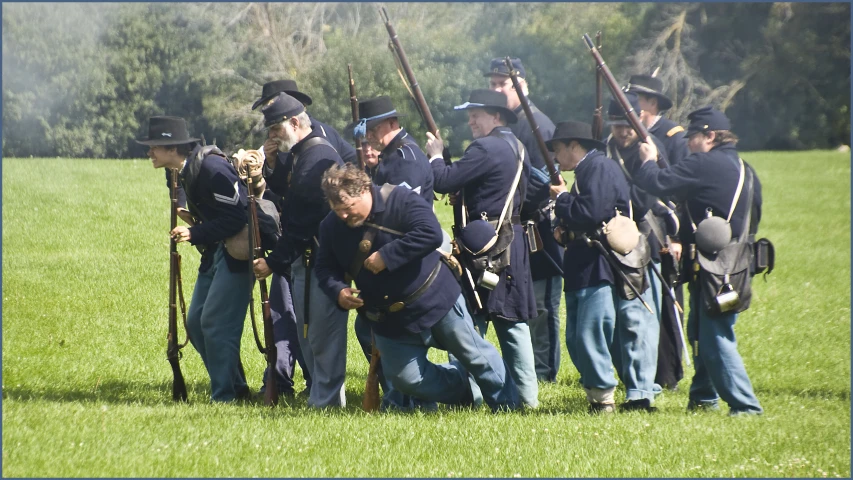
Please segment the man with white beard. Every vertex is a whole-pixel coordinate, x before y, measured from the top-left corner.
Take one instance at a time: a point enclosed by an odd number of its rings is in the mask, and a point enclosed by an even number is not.
[[[293,301],[296,314],[301,346],[312,380],[308,403],[311,407],[345,406],[344,385],[345,376],[347,312],[339,309],[325,297],[312,275],[314,254],[317,248],[319,224],[331,210],[321,190],[321,180],[324,172],[334,165],[344,165],[340,155],[321,134],[311,128],[311,122],[301,102],[286,93],[280,93],[262,108],[269,137],[278,145],[278,155],[266,157],[264,173],[268,187],[282,198],[282,235],[276,247],[267,258],[255,260],[254,271],[258,278],[265,278],[273,272],[285,275],[289,265],[292,276]]]

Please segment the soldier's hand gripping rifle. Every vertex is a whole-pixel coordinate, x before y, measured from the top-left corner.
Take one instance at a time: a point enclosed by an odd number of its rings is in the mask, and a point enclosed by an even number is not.
[[[612,94],[624,110],[628,121],[643,142],[649,143],[653,142],[651,135],[647,128],[643,125],[618,83],[588,34],[584,34],[583,39],[590,51],[596,62],[598,70],[601,72]],[[665,159],[659,155],[657,160],[663,168],[669,166]]]
[[[261,301],[264,330],[264,347],[262,352],[265,356],[267,368],[264,397],[264,405],[269,406],[275,406],[278,402],[278,391],[275,372],[277,354],[273,332],[273,327],[266,280],[258,279]],[[248,192],[248,222],[249,244],[252,253],[251,257],[253,261],[264,256],[257,213],[257,203],[255,195],[252,176],[247,174]],[[253,301],[250,305],[254,325],[254,306]]]
[[[352,64],[347,64],[348,72],[350,99],[352,114],[353,123],[359,122],[359,111],[352,69]],[[364,170],[365,166],[364,155],[361,138],[355,136],[355,145],[359,169]]]
[[[412,97],[419,112],[429,132],[433,135],[440,138],[440,134],[409,63],[396,31],[390,22],[387,12],[382,6],[380,13],[390,38],[390,47],[396,63],[404,72],[405,76],[401,73],[404,84]],[[470,271],[462,266],[462,288],[469,306],[477,311],[483,310],[483,306]],[[457,201],[453,206],[454,224],[451,230],[455,240],[458,236],[463,224],[461,201]],[[442,155],[446,165],[451,165],[451,158],[449,147],[445,145]],[[459,252],[458,247],[454,247],[454,255],[459,259]]]
[[[603,136],[603,124],[602,111],[603,107],[602,102],[602,75],[601,70],[598,66],[596,69],[596,106],[593,114],[592,131],[592,138],[600,141]],[[602,34],[599,30],[596,35],[597,51],[601,51],[601,40]]]
[[[530,125],[538,147],[548,169],[549,177],[552,185],[559,185],[562,183],[558,172],[555,168],[554,162],[541,134],[539,127],[534,117],[528,101],[518,80],[518,71],[514,69],[510,58],[508,55],[504,60],[509,72],[510,78],[517,93],[522,107],[526,115],[526,117]]]
[[[173,372],[172,397],[174,401],[187,401],[188,397],[184,378],[180,368],[181,349],[188,343],[189,336],[183,344],[179,344],[177,338],[177,312],[179,299],[186,332],[186,308],[183,295],[181,277],[181,257],[177,250],[177,241],[171,237],[170,242],[170,272],[169,295],[169,309],[167,347],[167,357]],[[171,224],[170,231],[176,229],[178,214],[177,185],[178,169],[170,169],[170,176]]]

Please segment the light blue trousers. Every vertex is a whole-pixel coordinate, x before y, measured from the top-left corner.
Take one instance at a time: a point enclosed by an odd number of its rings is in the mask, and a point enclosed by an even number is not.
[[[393,385],[394,389],[427,402],[438,402],[448,404],[460,404],[485,402],[492,410],[517,408],[519,404],[518,391],[501,358],[495,347],[478,335],[465,305],[464,297],[460,295],[456,302],[443,318],[429,329],[419,334],[408,334],[392,339],[375,334],[377,346],[381,353],[381,361],[386,377]],[[427,353],[430,347],[446,350],[453,357],[449,363],[435,364],[428,360]],[[475,385],[469,383],[468,372],[474,377]]]
[[[307,339],[303,335],[305,320],[305,294],[306,284],[305,280],[306,268],[301,255],[291,266],[293,285],[293,302],[297,320],[297,332],[303,356],[307,365],[312,381],[308,403],[312,407],[346,406],[344,385],[346,373],[347,333],[348,311],[341,310],[320,288],[315,274],[311,274],[309,289],[309,314]]]
[[[240,370],[240,344],[252,286],[252,275],[248,269],[243,273],[233,273],[229,271],[222,246],[217,246],[214,255],[213,265],[205,272],[199,272],[187,314],[187,328],[192,344],[199,353],[210,377],[211,385],[211,397],[213,401],[222,402],[233,401],[237,395],[245,393],[248,389],[245,378]]]
[[[616,330],[611,348],[614,364],[620,379],[626,387],[626,401],[643,399],[654,400],[655,394],[659,391],[654,382],[657,369],[657,361],[660,332],[660,308],[661,282],[648,268],[645,273],[651,285],[640,297],[652,308],[651,313],[638,299],[624,300],[614,291],[613,299],[616,306]]]
[[[737,319],[738,314],[725,314],[711,317],[705,310],[700,292],[691,285],[690,290],[691,307],[688,318],[688,337],[691,344],[698,340],[698,356],[694,356],[695,372],[690,389],[690,400],[696,404],[711,406],[716,406],[720,397],[729,405],[731,414],[746,413],[763,413],[762,408],[754,392],[738,349],[733,328]]]
[[[532,343],[536,375],[539,380],[555,383],[560,363],[560,324],[559,309],[562,290],[562,278],[560,275],[534,281],[533,286],[538,311],[543,313],[528,322]]]
[[[532,344],[528,325],[523,322],[511,322],[499,319],[491,319],[488,323],[486,314],[474,315],[474,319],[479,330],[481,337],[485,338],[489,324],[493,324],[500,344],[502,356],[517,387],[521,401],[527,407],[534,408],[538,407],[538,383],[535,370]]]
[[[566,345],[575,366],[580,374],[582,386],[587,389],[600,389],[605,390],[613,388],[618,384],[613,371],[613,364],[610,349],[614,336],[616,320],[616,310],[614,304],[614,291],[609,283],[602,283],[595,286],[588,287],[566,293]]]

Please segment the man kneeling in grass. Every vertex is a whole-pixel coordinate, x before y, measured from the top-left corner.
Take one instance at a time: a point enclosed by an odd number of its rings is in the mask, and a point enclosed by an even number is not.
[[[474,404],[484,401],[494,410],[515,408],[519,405],[518,391],[495,347],[479,336],[475,331],[457,280],[436,249],[442,244],[442,231],[430,205],[414,191],[390,185],[375,186],[364,172],[352,165],[331,167],[323,176],[322,189],[333,211],[321,223],[317,258],[315,268],[321,289],[343,310],[359,309],[371,323],[384,372],[395,389],[425,401],[459,405]],[[437,366],[426,358],[429,347],[441,348],[453,354],[458,360]],[[476,385],[468,381],[468,371],[473,375]],[[358,289],[351,288],[350,279],[354,280]]]

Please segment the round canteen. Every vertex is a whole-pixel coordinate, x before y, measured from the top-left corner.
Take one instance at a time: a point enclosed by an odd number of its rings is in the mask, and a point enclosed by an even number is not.
[[[640,234],[635,222],[626,216],[618,215],[608,222],[603,231],[605,234],[608,243],[614,251],[622,255],[626,255],[632,251],[639,242]]]
[[[701,221],[697,227],[695,234],[696,242],[697,247],[702,251],[708,253],[715,254],[728,245],[731,240],[732,234],[731,228],[728,222],[724,219],[720,217],[712,216]]]

